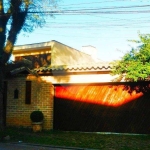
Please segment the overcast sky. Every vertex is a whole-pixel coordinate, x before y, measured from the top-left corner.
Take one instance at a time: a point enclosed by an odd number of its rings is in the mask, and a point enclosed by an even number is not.
[[[98,54],[98,58],[107,61],[111,61],[115,59],[120,59],[121,56],[123,56],[123,53],[131,49],[132,43],[127,40],[138,39],[138,32],[143,33],[150,33],[150,0],[81,0],[72,1],[68,0],[60,0],[57,10],[61,13],[54,14],[55,17],[47,19],[47,22],[43,28],[36,29],[34,32],[25,36],[21,33],[18,38],[16,45],[21,45],[35,43],[45,42],[55,40],[60,42],[71,47],[81,50],[82,46],[90,45],[96,47]]]

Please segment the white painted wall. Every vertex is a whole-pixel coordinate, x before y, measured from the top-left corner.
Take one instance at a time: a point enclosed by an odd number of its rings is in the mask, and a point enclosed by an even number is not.
[[[61,84],[74,83],[101,83],[112,82],[112,79],[113,81],[116,77],[117,76],[113,76],[109,74],[89,74],[85,75],[85,74],[83,75],[72,75],[56,76],[41,76],[41,80],[52,83],[53,84],[59,84],[63,83]]]

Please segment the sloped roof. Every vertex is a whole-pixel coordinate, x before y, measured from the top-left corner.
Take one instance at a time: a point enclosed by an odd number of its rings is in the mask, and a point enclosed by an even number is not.
[[[14,53],[21,52],[21,50],[30,51],[34,51],[40,49],[48,48],[48,47],[50,48],[51,58],[51,65],[45,66],[38,68],[34,69],[35,72],[39,73],[54,72],[52,71],[61,72],[79,72],[98,71],[109,71],[111,70],[111,66],[109,62],[105,62],[100,60],[96,60],[90,55],[75,49],[61,43],[53,40],[53,41],[41,43],[31,44],[27,45],[17,46],[14,48]]]
[[[89,72],[94,71],[92,72],[99,71],[111,71],[111,64],[108,62],[100,62],[96,63],[89,63],[83,64],[71,65],[67,65],[51,66],[47,66],[34,69],[35,72],[42,73],[55,72],[87,72],[91,71]]]
[[[26,71],[30,73],[33,72],[27,67],[22,66],[22,67],[17,68],[10,71],[11,74],[13,75],[21,72]]]

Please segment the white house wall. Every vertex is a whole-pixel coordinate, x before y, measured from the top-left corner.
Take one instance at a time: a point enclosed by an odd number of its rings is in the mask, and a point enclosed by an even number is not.
[[[70,83],[101,83],[112,82],[116,77],[117,76],[113,76],[109,74],[91,74],[87,75],[86,74],[82,75],[66,75],[62,76],[64,75],[54,76],[41,76],[41,79],[44,81],[49,82],[53,84],[57,84],[61,83],[63,84]]]

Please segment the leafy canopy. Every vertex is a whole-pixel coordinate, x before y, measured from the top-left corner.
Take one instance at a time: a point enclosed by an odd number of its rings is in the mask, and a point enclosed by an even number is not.
[[[18,34],[22,31],[27,32],[32,32],[35,28],[40,27],[41,27],[45,24],[45,20],[47,15],[52,15],[52,10],[57,6],[57,2],[60,0],[0,0],[0,65],[2,65],[6,63],[8,61],[11,54],[13,50],[13,47],[17,39]]]
[[[139,39],[141,40],[134,40],[130,41],[139,44],[137,45],[140,45],[135,48],[133,48],[123,56],[121,60],[115,61],[112,64],[112,74],[115,75],[119,75],[119,78],[123,78],[127,81],[141,81],[148,80],[150,75],[150,34],[139,34]]]

